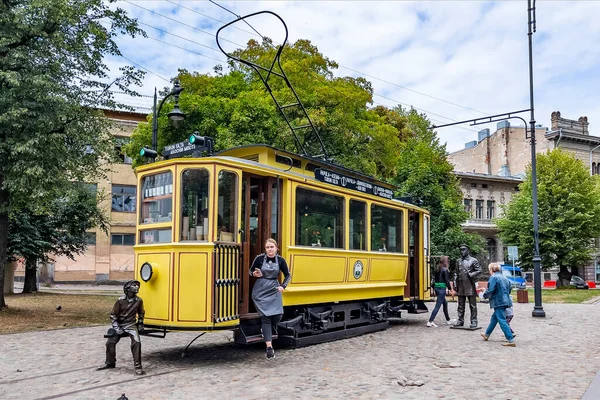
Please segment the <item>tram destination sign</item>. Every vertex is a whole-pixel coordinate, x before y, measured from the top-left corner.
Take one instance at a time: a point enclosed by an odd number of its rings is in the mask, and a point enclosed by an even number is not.
[[[194,144],[188,143],[190,142],[186,140],[186,141],[173,144],[167,145],[163,148],[162,155],[167,158],[168,157],[175,157],[192,154],[198,147]]]
[[[316,180],[337,186],[358,191],[364,193],[371,194],[388,199],[393,199],[393,191],[390,189],[348,176],[322,168],[316,168],[314,172]]]

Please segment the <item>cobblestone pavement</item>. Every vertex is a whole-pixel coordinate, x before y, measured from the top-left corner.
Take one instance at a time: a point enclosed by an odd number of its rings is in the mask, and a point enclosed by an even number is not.
[[[298,349],[276,349],[275,361],[266,361],[263,346],[238,347],[233,344],[231,332],[208,333],[190,347],[188,358],[181,358],[182,349],[197,335],[192,332],[168,334],[166,339],[143,338],[143,360],[147,376],[134,377],[128,338],[117,345],[118,361],[116,370],[94,371],[104,360],[104,333],[108,327],[94,327],[0,335],[0,399],[118,399],[124,392],[129,400],[152,399],[212,399],[321,398],[326,399],[353,398],[532,399],[581,399],[600,367],[598,323],[600,319],[600,304],[571,305],[545,304],[546,319],[531,318],[532,304],[515,304],[515,316],[512,325],[517,333],[517,348],[502,347],[503,337],[498,326],[487,343],[483,341],[479,331],[450,330],[443,324],[443,317],[438,315],[439,328],[426,328],[427,314],[408,315],[385,331]],[[487,304],[479,304],[480,325],[486,327],[491,314]],[[422,381],[423,386],[400,386],[403,377],[408,381]],[[451,314],[456,316],[456,303],[450,303]]]

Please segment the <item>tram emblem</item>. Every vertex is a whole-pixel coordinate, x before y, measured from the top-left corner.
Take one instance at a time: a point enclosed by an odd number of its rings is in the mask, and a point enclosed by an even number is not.
[[[353,275],[355,279],[358,279],[362,276],[364,268],[363,263],[359,260],[358,260],[354,263],[353,270]]]

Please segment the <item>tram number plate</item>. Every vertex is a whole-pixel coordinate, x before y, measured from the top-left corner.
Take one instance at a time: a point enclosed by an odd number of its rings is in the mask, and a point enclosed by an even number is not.
[[[355,178],[322,168],[316,168],[314,172],[316,179],[322,182],[349,189],[365,193],[371,194],[388,199],[392,199],[393,195],[393,191],[390,189]]]

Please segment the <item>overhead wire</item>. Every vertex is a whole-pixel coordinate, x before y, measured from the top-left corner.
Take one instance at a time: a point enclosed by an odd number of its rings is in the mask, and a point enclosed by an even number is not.
[[[136,4],[128,0],[123,1],[151,13],[202,33],[215,37],[216,35],[157,12]],[[373,91],[373,95],[386,99],[418,111],[424,112],[428,115],[435,115],[441,118],[452,121],[457,120],[400,101],[377,93]],[[152,37],[148,37],[151,39],[167,45],[175,47],[194,54],[220,62],[225,63],[226,61],[216,59],[194,51]],[[143,22],[139,22],[142,24],[158,30],[162,32],[210,49],[214,51],[220,51],[192,40],[184,38],[180,36],[159,28],[153,26]],[[193,9],[174,2],[169,0],[164,0],[172,4],[208,18],[221,22],[224,22],[208,16]],[[212,0],[208,0],[213,4],[227,11],[240,19],[239,15]],[[364,75],[417,93],[422,94],[422,93],[412,90],[366,74]],[[264,39],[265,37],[258,32],[251,24],[244,20],[245,23],[253,29],[256,35]],[[476,110],[440,99],[436,98],[435,99],[476,111]],[[226,39],[222,39],[237,46],[244,47],[243,45]],[[458,126],[457,128],[470,131],[479,132],[476,130]],[[388,105],[373,100],[373,103],[388,107]],[[346,97],[348,97],[334,87],[330,87],[335,91]],[[253,33],[237,27],[236,28],[250,34],[255,34]],[[357,73],[362,74],[358,71],[353,70],[347,67],[343,67]],[[312,71],[308,70],[309,75],[314,78]],[[436,120],[428,118],[435,122],[446,122],[444,121]],[[292,57],[290,57],[295,63],[299,65],[297,61]],[[140,66],[142,68],[154,74],[156,74],[147,69]],[[273,45],[267,42],[270,46],[274,47]]]

